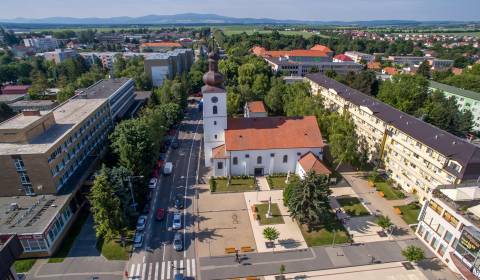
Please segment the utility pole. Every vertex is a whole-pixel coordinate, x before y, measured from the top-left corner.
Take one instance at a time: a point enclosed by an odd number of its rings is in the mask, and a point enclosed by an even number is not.
[[[128,176],[127,179],[129,185],[131,196],[132,202],[132,206],[135,212],[136,212],[136,204],[134,196],[132,183],[131,180],[133,178],[144,178],[144,176]]]

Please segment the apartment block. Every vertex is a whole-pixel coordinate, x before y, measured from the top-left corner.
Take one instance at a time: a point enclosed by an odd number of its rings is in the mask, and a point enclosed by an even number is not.
[[[348,113],[352,118],[356,126],[356,133],[365,144],[372,161],[384,167],[389,176],[401,187],[408,192],[418,193],[420,199],[429,196],[434,188],[439,185],[454,184],[477,179],[480,175],[480,147],[474,145],[451,134],[400,111],[374,98],[342,84],[321,74],[308,74],[305,79],[311,84],[312,94],[323,96],[325,108],[342,113]]]
[[[158,53],[152,54],[146,53],[142,54],[145,56],[144,69],[146,74],[152,81],[153,86],[161,86],[165,79],[172,79],[178,76],[180,76],[184,73],[188,72],[194,61],[194,52],[190,49],[177,49],[164,53]]]
[[[352,59],[354,62],[359,63],[363,61],[369,63],[367,62],[371,62],[375,61],[375,56],[370,54],[358,52],[356,51],[348,51],[344,53],[344,54]]]
[[[79,189],[104,150],[106,140],[113,127],[115,120],[122,118],[129,107],[133,104],[134,92],[134,83],[130,78],[104,80],[100,81],[53,109],[45,111],[28,110],[0,123],[0,180],[0,208],[6,209],[0,213],[0,239],[17,233],[24,251],[23,257],[36,256],[49,256],[56,250],[85,200]]]
[[[480,184],[476,182],[468,184],[439,186],[433,193],[432,197],[424,202],[422,209],[418,218],[418,225],[416,229],[416,234],[437,257],[454,272],[462,275],[463,279],[480,279]]]
[[[389,55],[388,60],[395,64],[399,65],[410,66],[418,65],[424,62],[424,61],[428,61],[430,65],[432,70],[444,70],[453,67],[454,61],[452,60],[443,59],[439,59],[427,56],[422,57],[410,56],[390,56]]]
[[[358,72],[363,70],[364,66],[360,64],[353,62],[317,62],[313,61],[309,62],[301,61],[293,61],[287,58],[282,57],[274,58],[268,57],[263,58],[270,66],[274,72],[280,72],[286,75],[295,76],[304,76],[309,73],[316,72],[320,73],[324,73],[327,71],[334,71],[338,74],[346,74],[350,72]]]
[[[46,37],[29,38],[23,39],[23,40],[25,47],[29,48],[33,48],[35,51],[39,52],[43,52],[52,51],[58,48],[59,47],[57,39],[56,39],[51,36],[44,36]]]
[[[68,59],[72,59],[77,58],[78,54],[75,50],[67,49],[55,49],[55,51],[42,53],[45,59],[45,60],[55,62],[53,63],[57,64],[61,63]]]
[[[473,117],[474,125],[473,129],[480,132],[480,93],[463,89],[440,83],[434,81],[430,81],[430,90],[437,90],[442,91],[447,98],[451,97],[455,98],[458,105],[459,111],[468,110],[472,113]]]

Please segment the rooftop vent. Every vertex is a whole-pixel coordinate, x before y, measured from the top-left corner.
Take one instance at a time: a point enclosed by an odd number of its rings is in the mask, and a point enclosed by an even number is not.
[[[23,110],[22,112],[24,116],[41,116],[41,114],[39,110]]]

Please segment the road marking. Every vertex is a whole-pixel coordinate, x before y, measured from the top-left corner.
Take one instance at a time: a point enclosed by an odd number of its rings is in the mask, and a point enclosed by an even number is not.
[[[154,276],[154,280],[157,280],[158,278],[159,263],[160,262],[156,262],[155,265],[155,269],[154,274],[155,272]]]
[[[162,261],[161,270],[161,275],[160,277],[162,277],[159,279],[164,280],[165,278],[165,263],[166,262]],[[157,271],[158,269],[158,262],[157,264]],[[154,279],[158,279],[157,277]]]
[[[191,276],[190,271],[190,261],[188,258],[186,261],[187,275],[188,277]]]
[[[192,269],[192,276],[195,277],[196,273],[195,262],[195,258],[192,259],[192,265],[191,263]]]
[[[148,280],[151,280],[152,275],[153,263],[151,263],[147,266],[149,267],[148,272]]]
[[[140,272],[142,271],[140,271],[141,267],[141,264],[137,264],[137,267],[135,275],[136,277],[140,276]]]
[[[183,259],[178,262],[180,262],[179,267],[180,265],[180,270],[183,270],[184,266],[183,267],[184,263],[184,260]]]
[[[143,263],[142,268],[142,274],[141,279],[145,280],[143,279],[145,279],[146,269],[146,263]]]
[[[170,275],[171,261],[168,261],[167,266],[167,275],[166,279],[170,279]]]
[[[145,263],[146,256],[144,254],[142,261],[142,263]]]
[[[130,270],[129,275],[133,277],[135,272],[135,264],[132,263],[131,265],[131,269]]]

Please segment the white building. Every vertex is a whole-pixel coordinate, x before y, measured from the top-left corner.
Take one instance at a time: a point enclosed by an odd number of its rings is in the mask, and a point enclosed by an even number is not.
[[[56,39],[51,36],[47,36],[43,37],[33,38],[28,38],[24,39],[24,46],[33,48],[38,52],[43,52],[52,51],[58,48],[58,43],[57,39]]]
[[[214,54],[209,54],[209,72],[204,75],[204,81],[206,85],[202,88],[203,98],[204,139],[205,163],[207,167],[213,166],[213,176],[248,175],[260,176],[266,174],[296,172],[299,168],[299,159],[303,156],[310,153],[315,155],[315,159],[322,165],[323,150],[324,144],[315,116],[297,117],[281,117],[252,116],[241,118],[227,118],[227,94],[223,86],[223,76],[219,73],[217,64],[218,56]],[[305,173],[313,169],[306,167],[302,169]]]
[[[262,117],[267,117],[268,115],[263,102],[261,101],[254,101],[250,102],[247,102],[244,107],[244,116],[245,118]]]
[[[438,258],[448,266],[453,271],[462,275],[464,279],[480,279],[480,183],[472,183],[468,184],[439,186],[433,193],[432,197],[425,202],[419,216],[419,222],[416,230],[416,234]]]
[[[358,52],[356,51],[348,51],[344,53],[344,54],[352,59],[354,62],[359,63],[362,61],[369,62],[371,62],[375,60],[375,56],[370,54]]]

